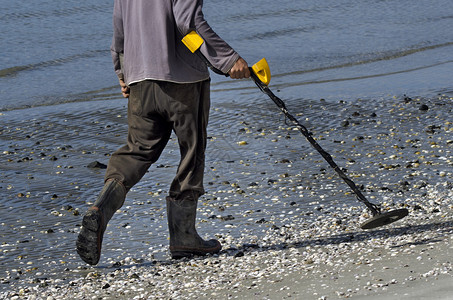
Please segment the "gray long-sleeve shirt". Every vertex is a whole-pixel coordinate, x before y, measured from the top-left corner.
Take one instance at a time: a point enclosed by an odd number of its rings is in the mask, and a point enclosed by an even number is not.
[[[120,79],[124,79],[127,84],[149,79],[185,83],[196,82],[208,79],[209,75],[206,65],[198,56],[191,53],[180,40],[194,29],[205,41],[200,50],[214,67],[226,73],[230,70],[240,56],[213,31],[204,18],[202,11],[203,0],[114,0],[113,25],[114,30],[111,51],[115,71]]]

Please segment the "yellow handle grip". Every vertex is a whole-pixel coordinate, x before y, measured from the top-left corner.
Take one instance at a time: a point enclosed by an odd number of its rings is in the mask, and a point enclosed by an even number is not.
[[[262,58],[261,60],[256,63],[252,66],[252,69],[260,80],[266,85],[269,85],[271,78],[271,74],[269,66],[265,58]]]

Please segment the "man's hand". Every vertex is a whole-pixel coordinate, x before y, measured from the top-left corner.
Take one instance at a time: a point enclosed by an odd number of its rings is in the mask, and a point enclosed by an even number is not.
[[[240,58],[239,58],[231,69],[228,73],[231,78],[234,79],[238,79],[249,78],[250,76],[250,71],[247,63],[244,59]]]
[[[119,82],[121,87],[121,91],[124,98],[128,98],[130,95],[130,89],[126,84],[123,79],[120,79]]]

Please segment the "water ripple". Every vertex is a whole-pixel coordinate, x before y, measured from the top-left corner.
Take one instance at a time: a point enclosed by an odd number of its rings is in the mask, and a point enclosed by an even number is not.
[[[30,11],[25,12],[7,13],[0,16],[0,21],[17,21],[17,20],[34,18],[39,19],[44,19],[48,17],[54,17],[69,16],[81,13],[87,13],[100,12],[104,13],[111,10],[110,5],[91,5],[87,6],[70,7],[62,9]]]
[[[417,53],[444,47],[452,46],[453,42],[448,42],[439,44],[421,47],[416,46],[412,47],[408,50],[396,51],[388,51],[382,55],[369,59],[350,62],[346,63],[323,67],[310,69],[306,70],[299,70],[283,73],[272,75],[274,77],[282,77],[290,75],[295,75],[307,73],[323,71],[327,70],[343,68],[372,63],[382,61],[395,59],[411,55]],[[376,55],[370,54],[374,56]]]
[[[58,58],[53,60],[20,66],[17,66],[0,70],[0,78],[4,77],[15,76],[19,72],[35,70],[54,66],[61,65],[67,63],[72,62],[79,59],[91,58],[99,56],[104,56],[109,50],[92,50],[82,53],[63,58]]]

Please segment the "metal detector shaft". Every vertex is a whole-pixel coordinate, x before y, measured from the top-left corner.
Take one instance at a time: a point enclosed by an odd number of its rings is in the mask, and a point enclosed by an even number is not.
[[[250,69],[251,77],[262,92],[268,95],[281,110],[288,119],[295,125],[311,144],[323,157],[337,173],[350,187],[356,195],[358,200],[366,205],[371,211],[373,216],[380,215],[380,208],[367,200],[351,179],[349,179],[333,160],[330,154],[323,150],[321,146],[314,140],[309,131],[292,116],[288,111],[283,101],[272,93],[272,92],[264,82],[259,78],[262,77],[267,84],[270,80],[270,71],[268,68],[267,62],[263,59],[265,64],[257,68],[259,69],[256,74],[253,68],[261,63],[259,62]],[[194,53],[200,57],[215,73],[229,76],[220,70],[216,69],[202,53],[199,49],[204,42],[201,36],[193,30],[183,38],[182,41],[192,53]],[[262,76],[259,71],[264,71],[264,74],[268,73],[269,76]]]
[[[366,205],[371,211],[374,216],[380,213],[380,209],[374,204],[368,201],[355,184],[340,168],[333,160],[332,156],[323,149],[316,141],[308,130],[303,125],[299,123],[297,119],[289,113],[286,107],[284,102],[278,97],[273,94],[269,87],[262,83],[253,71],[251,70],[251,76],[255,83],[263,93],[267,94],[280,109],[284,114],[299,130],[305,137],[308,141],[322,156],[336,172],[349,186],[356,195],[358,200]]]

